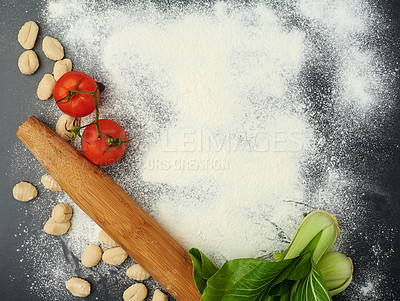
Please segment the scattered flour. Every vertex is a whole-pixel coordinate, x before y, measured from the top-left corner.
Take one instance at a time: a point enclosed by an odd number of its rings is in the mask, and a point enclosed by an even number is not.
[[[210,7],[190,4],[161,7],[146,3],[121,4],[105,1],[100,4],[78,0],[49,0],[43,15],[45,19],[44,29],[62,42],[77,69],[87,72],[106,85],[101,101],[101,115],[118,120],[133,139],[122,161],[104,170],[121,186],[186,248],[198,247],[220,264],[229,259],[241,257],[264,257],[285,248],[305,214],[316,209],[330,210],[342,221],[344,232],[338,246],[341,251],[353,254],[352,240],[368,210],[356,191],[370,191],[374,181],[357,173],[357,142],[364,137],[378,137],[393,100],[390,83],[393,76],[377,48],[365,46],[380,32],[382,20],[373,7],[360,0],[347,1],[303,0],[293,3],[274,1],[244,5],[219,2]],[[71,274],[81,275],[95,282],[100,300],[107,293],[118,296],[128,284],[122,271],[102,265],[92,271],[83,268],[76,261],[86,244],[96,243],[98,227],[75,206],[71,230],[59,239],[49,238],[39,231],[27,235],[24,245],[19,247],[22,261],[33,259],[32,265],[38,272],[32,279],[33,291],[44,299],[62,299],[65,290],[57,284]],[[356,277],[354,286],[344,295],[348,300],[369,295],[371,300],[379,300],[378,286],[371,287],[363,277]],[[38,219],[44,219],[43,211],[51,209],[50,203],[32,202]],[[369,268],[373,278],[385,281],[384,270]],[[62,192],[54,202],[70,201]],[[42,246],[54,250],[52,256],[42,251]],[[150,280],[147,284],[153,288],[158,285]],[[374,119],[379,114],[379,123]]]
[[[369,296],[372,293],[374,286],[372,282],[367,282],[369,283],[365,283],[367,284],[361,288],[361,294],[362,292],[363,296],[367,296],[365,297]]]

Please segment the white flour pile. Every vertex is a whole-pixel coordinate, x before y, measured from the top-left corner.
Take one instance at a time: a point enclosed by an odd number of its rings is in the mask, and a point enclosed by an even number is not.
[[[101,114],[121,123],[132,140],[122,161],[106,170],[123,188],[186,248],[198,247],[220,264],[226,260],[239,257],[261,257],[284,249],[304,215],[314,209],[331,210],[342,221],[344,230],[340,248],[349,252],[353,245],[345,239],[353,231],[358,231],[364,212],[356,196],[349,194],[354,188],[367,189],[374,180],[361,178],[349,168],[355,159],[345,151],[364,135],[378,138],[391,104],[391,74],[377,48],[365,46],[384,26],[380,16],[361,0],[316,1],[304,0],[295,3],[274,1],[264,4],[239,5],[216,3],[213,7],[188,5],[165,8],[142,4],[118,5],[107,2],[100,4],[78,0],[50,0],[43,13],[45,20],[44,31],[61,40],[76,69],[86,72],[107,86],[102,98]],[[73,222],[74,227],[62,240],[63,246],[77,258],[97,226],[82,215]],[[368,292],[370,300],[379,300],[379,282],[372,284],[374,278],[384,282],[384,274],[368,266],[370,277],[356,277],[356,283],[348,292],[349,300]],[[63,269],[55,253],[52,265],[32,264],[43,272],[69,274],[71,267]],[[63,288],[48,286],[44,294],[63,294]],[[35,283],[41,291],[41,276],[35,276]],[[37,232],[46,245],[50,239]],[[41,250],[40,244],[27,255]],[[100,267],[101,273],[109,275],[105,267]],[[59,248],[58,240],[53,247]],[[82,275],[93,275],[86,271]],[[125,286],[120,284],[121,293]]]

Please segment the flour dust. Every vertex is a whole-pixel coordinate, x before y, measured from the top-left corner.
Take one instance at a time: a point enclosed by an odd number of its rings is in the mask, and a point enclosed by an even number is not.
[[[43,12],[43,30],[61,41],[76,70],[87,72],[106,86],[100,105],[101,115],[120,122],[132,140],[122,161],[104,170],[186,248],[198,247],[220,265],[226,260],[241,257],[266,257],[285,248],[305,214],[316,209],[330,210],[337,215],[343,231],[338,248],[344,252],[352,252],[351,232],[359,230],[367,211],[357,191],[370,191],[377,188],[373,178],[361,177],[362,170],[357,172],[357,143],[366,137],[377,139],[382,131],[393,102],[392,84],[395,72],[374,42],[385,29],[384,20],[374,7],[361,0],[318,1],[314,0],[255,2],[247,5],[219,2],[210,6],[189,4],[163,6],[138,2],[118,5],[110,1],[98,2],[49,0]],[[40,271],[33,281],[41,289],[49,272],[54,279],[69,274],[79,273],[105,285],[114,285],[115,281],[105,280],[111,272],[102,267],[93,273],[64,260],[65,252],[78,258],[86,243],[90,243],[97,228],[82,212],[74,219],[70,235],[52,242],[41,233],[32,234],[43,246],[58,249],[52,258],[37,257],[31,264]],[[356,278],[355,283],[343,296],[349,300],[369,295],[369,300],[378,300],[380,283],[386,282],[384,270],[370,268],[368,277]],[[45,299],[64,289],[48,283],[41,293]],[[28,251],[26,246],[20,246],[25,258],[32,258],[42,251],[39,247]],[[375,159],[384,161],[386,154],[380,153]],[[120,292],[126,287],[126,281],[121,281]],[[95,276],[104,272],[104,278]],[[387,240],[394,238],[389,232]]]

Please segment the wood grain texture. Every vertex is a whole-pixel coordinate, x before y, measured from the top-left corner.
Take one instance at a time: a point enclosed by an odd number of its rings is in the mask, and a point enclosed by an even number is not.
[[[48,172],[52,175],[62,188],[78,206],[117,242],[175,298],[180,301],[195,301],[200,300],[200,295],[195,286],[192,275],[192,265],[189,253],[155,221],[120,187],[101,170],[90,162],[80,153],[35,117],[33,116],[20,126],[16,134]]]

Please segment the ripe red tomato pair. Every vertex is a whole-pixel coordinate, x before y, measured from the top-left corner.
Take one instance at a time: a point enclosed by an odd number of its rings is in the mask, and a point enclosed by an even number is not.
[[[122,156],[125,151],[127,139],[124,131],[118,123],[112,120],[106,119],[99,119],[96,126],[97,119],[89,125],[85,127],[81,137],[81,144],[84,155],[94,164],[104,166],[112,164],[118,161]],[[72,71],[65,74],[57,81],[54,91],[54,98],[60,110],[66,114],[78,118],[86,116],[93,112],[96,108],[96,103],[98,104],[100,97],[97,84],[92,77],[82,72]]]

